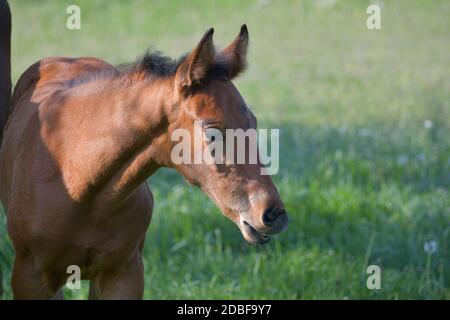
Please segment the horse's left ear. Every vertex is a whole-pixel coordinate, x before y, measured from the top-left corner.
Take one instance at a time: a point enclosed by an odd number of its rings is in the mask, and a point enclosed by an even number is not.
[[[247,63],[247,59],[246,59],[249,40],[248,30],[245,24],[241,26],[239,34],[235,40],[218,54],[217,58],[220,62],[224,63],[228,71],[229,78],[234,78],[240,73],[245,70]]]

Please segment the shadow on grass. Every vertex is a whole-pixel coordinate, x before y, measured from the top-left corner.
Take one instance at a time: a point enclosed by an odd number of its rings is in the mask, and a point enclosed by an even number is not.
[[[335,297],[348,291],[355,297],[371,297],[366,291],[352,290],[341,284],[356,279],[361,288],[361,275],[366,265],[375,263],[390,271],[391,291],[382,297],[444,297],[450,281],[447,262],[450,258],[448,245],[450,229],[448,222],[450,218],[448,194],[448,145],[445,127],[424,128],[422,124],[401,129],[375,126],[361,128],[333,127],[309,127],[296,124],[284,123],[281,129],[280,154],[280,173],[274,177],[292,221],[288,230],[263,248],[246,245],[239,232],[200,191],[190,186],[173,170],[162,169],[149,180],[155,196],[154,220],[150,226],[145,247],[146,277],[155,281],[168,281],[167,285],[183,290],[186,283],[197,286],[194,293],[207,296],[211,280],[226,283],[240,268],[256,274],[251,280],[240,279],[249,291],[256,285],[258,277],[271,277],[255,267],[255,263],[265,261],[267,272],[290,270],[282,280],[288,282],[275,297],[294,298]],[[0,266],[6,275],[4,281],[8,298],[10,268],[12,264],[12,251],[5,236],[4,215],[0,221]],[[439,245],[429,262],[423,248],[425,242],[432,240]],[[236,297],[237,291],[244,288],[231,284],[221,297]],[[147,294],[154,298],[174,297],[155,290]],[[420,277],[426,274],[434,280],[426,292],[419,288],[430,284]],[[318,274],[329,278],[319,290],[316,283]],[[418,277],[417,284],[405,290],[403,281],[409,281]],[[260,295],[248,293],[247,297],[265,297]],[[180,296],[190,297],[187,291]],[[224,265],[216,266],[222,260]]]
[[[156,198],[155,220],[150,228],[145,255],[156,255],[165,269],[176,256],[196,269],[203,260],[197,255],[217,246],[237,257],[248,254],[265,253],[277,259],[280,263],[294,252],[317,248],[324,255],[330,252],[339,257],[353,261],[363,270],[365,264],[376,263],[395,272],[398,279],[407,273],[409,281],[428,272],[438,279],[435,289],[442,294],[448,286],[449,234],[448,221],[450,217],[447,191],[449,182],[446,176],[446,155],[440,151],[446,149],[445,128],[435,128],[431,131],[421,125],[401,129],[376,126],[363,128],[309,128],[304,126],[283,124],[281,138],[281,169],[279,175],[274,177],[284,200],[292,221],[288,231],[276,237],[273,242],[264,247],[251,247],[244,244],[238,230],[226,220],[203,194],[183,182],[176,172],[163,170],[150,179]],[[439,247],[427,266],[427,254],[423,248],[426,241],[435,241]],[[418,287],[413,287],[406,297],[428,297],[418,293]],[[196,281],[203,281],[201,274]]]

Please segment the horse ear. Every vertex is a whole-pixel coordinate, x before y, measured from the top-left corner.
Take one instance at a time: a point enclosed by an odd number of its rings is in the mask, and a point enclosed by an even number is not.
[[[245,70],[247,63],[246,59],[249,40],[248,30],[245,24],[241,26],[239,34],[235,40],[218,54],[218,59],[223,62],[228,70],[228,75],[232,78],[236,77],[240,73]]]
[[[176,75],[176,84],[179,90],[184,90],[190,87],[194,84],[201,82],[206,76],[213,64],[215,55],[214,46],[212,38],[214,29],[210,28],[203,36],[195,49],[187,56],[185,60],[178,68]]]

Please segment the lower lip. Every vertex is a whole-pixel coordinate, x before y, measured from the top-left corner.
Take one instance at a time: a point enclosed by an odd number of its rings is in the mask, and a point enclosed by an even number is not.
[[[245,228],[248,234],[252,236],[250,237],[257,240],[256,241],[262,244],[265,243],[266,243],[272,238],[268,235],[260,233],[254,229],[251,225],[244,221],[243,223]]]

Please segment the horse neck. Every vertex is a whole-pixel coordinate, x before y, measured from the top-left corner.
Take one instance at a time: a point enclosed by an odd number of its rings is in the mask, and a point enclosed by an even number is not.
[[[119,139],[125,143],[129,142],[134,146],[128,153],[130,164],[129,170],[137,173],[137,177],[142,175],[144,179],[150,175],[158,168],[168,163],[167,154],[162,145],[164,141],[168,140],[167,134],[169,121],[172,111],[172,101],[173,81],[167,79],[138,83],[124,88],[122,94],[123,100],[128,102],[119,105],[115,110],[114,116],[120,123],[123,134]]]
[[[126,198],[153,173],[159,168],[167,164],[169,155],[163,147],[167,140],[168,116],[172,109],[171,100],[173,80],[165,79],[152,81],[140,81],[124,84],[116,81],[109,84],[101,83],[90,87],[91,93],[86,92],[85,88],[79,88],[81,95],[85,95],[86,101],[75,101],[75,103],[96,104],[95,108],[91,108],[93,119],[89,123],[89,129],[93,137],[97,136],[101,139],[105,139],[105,143],[99,143],[100,147],[81,155],[78,165],[89,170],[86,181],[77,181],[81,188],[75,187],[75,198],[83,198],[95,195],[97,204],[119,202]],[[64,170],[63,175],[67,174],[70,178],[65,181],[75,181],[71,174],[77,170]],[[94,159],[89,165],[82,164],[83,159]],[[88,148],[80,147],[81,153]],[[83,131],[87,128],[78,128]],[[104,89],[99,90],[98,85]],[[92,189],[97,190],[92,194]]]

